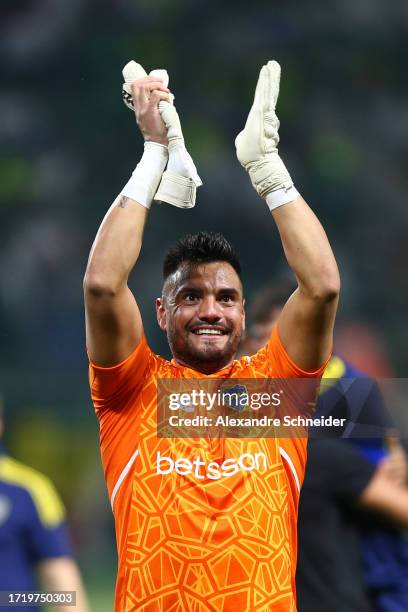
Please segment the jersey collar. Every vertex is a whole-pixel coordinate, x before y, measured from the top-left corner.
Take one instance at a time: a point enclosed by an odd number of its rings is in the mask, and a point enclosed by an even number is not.
[[[234,359],[231,364],[213,373],[208,375],[178,363],[173,357],[171,360],[171,364],[178,369],[182,371],[187,377],[194,378],[228,378],[231,373],[238,362],[238,360]]]

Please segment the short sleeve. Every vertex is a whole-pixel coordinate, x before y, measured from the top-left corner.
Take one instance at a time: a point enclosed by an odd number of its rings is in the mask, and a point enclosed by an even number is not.
[[[89,370],[89,380],[91,395],[97,414],[106,408],[120,409],[121,405],[126,402],[128,398],[141,384],[144,378],[148,365],[151,352],[147,344],[145,336],[143,336],[140,342],[133,352],[122,362],[112,367],[101,367],[94,364],[90,361]]]
[[[302,369],[291,359],[282,343],[279,334],[277,322],[274,327],[270,338],[265,348],[266,355],[271,367],[271,377],[286,377],[290,378],[294,377],[303,378],[319,378],[322,376],[330,357],[315,371],[307,371]]]

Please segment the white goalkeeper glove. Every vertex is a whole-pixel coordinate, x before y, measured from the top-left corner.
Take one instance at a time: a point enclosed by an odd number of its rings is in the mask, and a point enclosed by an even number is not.
[[[178,114],[173,104],[162,100],[159,104],[159,110],[167,129],[169,158],[167,168],[163,175],[162,181],[156,194],[155,199],[164,201],[182,208],[190,208],[195,205],[196,195],[196,188],[202,185],[202,181],[198,175],[196,168],[192,159],[186,148]]]
[[[130,110],[135,111],[132,95],[131,85],[133,81],[141,79],[148,76],[143,67],[133,60],[127,63],[122,71],[124,82],[122,86],[122,97],[125,104]],[[165,87],[168,87],[169,79],[168,72],[164,69],[158,69],[150,72],[150,75],[155,76],[162,80]]]
[[[171,102],[160,102],[159,109],[168,131],[168,148],[169,156],[167,169],[163,174],[162,179],[154,200],[168,203],[181,208],[190,208],[195,205],[196,195],[196,188],[202,184],[192,159],[185,147],[180,121],[172,100]],[[143,78],[148,75],[141,65],[131,60],[123,70],[124,83],[122,89],[123,100],[130,109],[134,110],[131,88],[131,83],[135,80]],[[166,70],[154,70],[149,74],[162,78],[164,86],[168,86],[169,78]]]
[[[167,146],[154,142],[148,141],[144,143],[144,152],[140,161],[133,172],[131,177],[122,190],[120,195],[131,198],[149,210],[166,166],[168,159],[168,150]],[[131,60],[124,68],[122,72],[125,81],[122,88],[123,99],[126,105],[133,111],[135,111],[132,95],[131,85],[133,81],[141,79],[147,76],[146,72],[141,65]],[[165,70],[155,71],[157,76],[161,78],[167,88],[168,76]]]
[[[275,61],[270,61],[261,69],[256,89],[254,101],[246,122],[245,128],[239,133],[235,141],[237,157],[241,164],[248,172],[252,183],[255,189],[261,197],[265,198],[270,210],[294,200],[299,195],[283,162],[279,156],[277,147],[279,142],[278,130],[280,125],[275,110],[279,93],[280,71],[280,65]]]

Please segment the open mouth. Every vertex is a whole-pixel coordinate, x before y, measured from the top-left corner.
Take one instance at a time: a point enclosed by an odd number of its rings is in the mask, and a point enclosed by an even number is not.
[[[220,328],[208,327],[202,327],[198,328],[195,328],[191,330],[192,333],[199,336],[204,336],[208,337],[209,336],[213,337],[222,336],[226,334],[226,331]]]

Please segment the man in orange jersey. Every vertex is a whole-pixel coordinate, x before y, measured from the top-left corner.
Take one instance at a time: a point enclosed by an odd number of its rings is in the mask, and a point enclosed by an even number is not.
[[[126,281],[138,258],[149,207],[159,186],[160,198],[172,204],[192,206],[198,174],[184,144],[179,119],[165,82],[155,74],[128,82],[137,122],[145,140],[145,152],[127,185],[110,208],[100,228],[90,254],[84,283],[91,394],[99,421],[102,459],[114,516],[119,560],[115,600],[115,612],[136,610],[219,611],[296,611],[295,589],[297,505],[306,462],[306,440],[298,438],[162,438],[157,435],[156,387],[158,379],[296,378],[320,378],[329,357],[340,283],[336,263],[324,230],[309,207],[296,190],[277,152],[278,126],[275,110],[281,70],[276,62],[269,62],[261,71],[252,108],[245,127],[236,140],[238,158],[247,171],[256,190],[266,200],[279,231],[286,257],[298,280],[298,287],[286,304],[266,346],[253,357],[235,359],[245,320],[243,291],[238,260],[230,244],[220,235],[203,232],[183,239],[165,256],[163,293],[156,303],[158,324],[166,332],[173,357],[170,362],[152,353],[144,336],[141,315]]]

